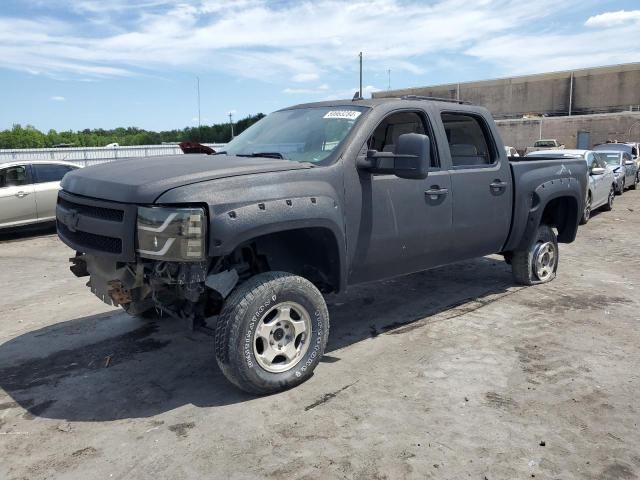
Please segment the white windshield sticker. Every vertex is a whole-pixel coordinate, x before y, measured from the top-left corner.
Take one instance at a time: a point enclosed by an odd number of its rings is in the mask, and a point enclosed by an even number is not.
[[[330,111],[325,114],[323,118],[327,119],[331,118],[336,119],[346,119],[355,120],[361,113],[360,111],[342,110],[337,110],[333,111]]]

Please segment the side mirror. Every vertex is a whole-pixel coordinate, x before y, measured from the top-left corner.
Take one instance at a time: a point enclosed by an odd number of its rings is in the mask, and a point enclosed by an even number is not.
[[[626,162],[625,160],[625,165],[630,166],[636,165],[634,164],[636,163],[632,160],[627,160]]]
[[[607,169],[599,167],[595,167],[591,169],[591,175],[601,175],[605,173]]]
[[[428,136],[414,133],[399,135],[395,148],[396,152],[381,152],[374,150],[368,150],[366,158],[358,160],[358,167],[376,173],[387,173],[396,175],[400,178],[413,179],[423,179],[427,177],[430,164],[430,141]]]
[[[410,179],[423,179],[427,177],[430,164],[430,141],[428,136],[414,133],[399,135],[396,151],[396,155],[394,169],[397,177]]]

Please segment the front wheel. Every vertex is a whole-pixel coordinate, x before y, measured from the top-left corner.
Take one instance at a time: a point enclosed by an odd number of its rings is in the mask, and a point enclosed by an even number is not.
[[[610,211],[614,208],[613,207],[615,196],[615,190],[613,186],[612,186],[608,195],[608,199],[606,205],[605,203],[604,210],[606,211]]]
[[[557,238],[553,229],[547,225],[540,225],[536,233],[536,238],[527,251],[517,251],[513,252],[512,263],[512,270],[513,276],[516,282],[523,285],[531,285],[549,282],[555,278],[557,270],[559,257]]]
[[[624,193],[625,187],[625,180],[623,179],[621,184],[618,189],[617,194],[618,195],[622,195]]]
[[[632,183],[632,185],[630,185],[629,189],[634,190],[636,190],[637,186],[637,185],[640,181],[638,174],[638,172],[634,177],[634,179]]]
[[[329,314],[323,297],[316,287],[304,278],[283,272],[268,272],[256,275],[236,288],[227,299],[216,324],[215,347],[217,363],[228,380],[242,390],[256,394],[270,394],[296,386],[310,378],[324,352],[329,334]]]
[[[583,214],[580,220],[580,225],[584,225],[587,224],[590,218],[592,207],[592,198],[590,192],[587,196],[584,209]]]

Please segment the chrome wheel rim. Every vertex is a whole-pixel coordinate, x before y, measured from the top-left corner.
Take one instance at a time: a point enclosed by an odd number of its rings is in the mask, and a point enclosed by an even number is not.
[[[553,274],[555,265],[556,253],[556,248],[552,241],[538,244],[534,252],[534,271],[537,278],[541,281],[547,281]]]
[[[583,213],[584,219],[585,221],[589,219],[590,217],[591,210],[591,206],[592,202],[591,201],[591,197],[589,196],[585,205],[584,214]]]
[[[305,308],[295,302],[283,302],[274,306],[262,315],[256,327],[253,340],[253,352],[257,362],[264,370],[273,373],[281,373],[289,370],[299,363],[308,350],[312,327],[310,316]]]

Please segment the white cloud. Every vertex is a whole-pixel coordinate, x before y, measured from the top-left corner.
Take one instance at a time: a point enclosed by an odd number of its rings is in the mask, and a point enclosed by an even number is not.
[[[629,11],[622,10],[618,11],[608,12],[590,17],[585,23],[585,25],[595,27],[609,27],[626,24],[627,23],[640,23],[640,10],[635,10]]]
[[[329,89],[329,84],[322,84],[315,88],[286,88],[282,90],[282,93],[289,94],[325,94]]]
[[[51,95],[50,100],[60,102],[65,101],[65,97],[61,96],[52,96]]]
[[[266,0],[141,0],[135,4],[125,0],[81,0],[71,3],[53,0],[59,7],[86,16],[93,24],[34,17],[27,20],[0,16],[0,67],[65,78],[96,78],[172,70],[191,71],[207,68],[250,79],[312,83],[333,74],[357,78],[358,52],[363,50],[365,73],[390,69],[395,73],[426,74],[440,67],[437,60],[463,53],[488,62],[496,62],[505,69],[542,71],[550,66],[593,64],[606,53],[603,47],[611,48],[608,64],[623,59],[640,59],[636,31],[631,36],[607,25],[628,25],[638,11],[609,12],[590,18],[586,25],[602,27],[596,31],[562,31],[546,28],[547,20],[570,14],[573,7],[581,4],[580,0],[522,2],[518,0],[436,0],[428,4],[417,0],[354,0],[348,3],[337,0],[317,0],[313,2],[270,2]],[[319,87],[285,88],[286,93],[318,93]]]
[[[318,80],[319,76],[317,73],[301,73],[294,75],[292,79],[295,82],[308,82]]]
[[[468,55],[489,62],[502,65],[505,74],[516,75],[530,73],[566,70],[592,66],[607,65],[632,62],[640,60],[640,42],[629,40],[638,34],[636,27],[616,27],[614,34],[605,29],[572,34],[535,35],[531,34],[513,35],[501,35],[478,43],[464,52]]]

